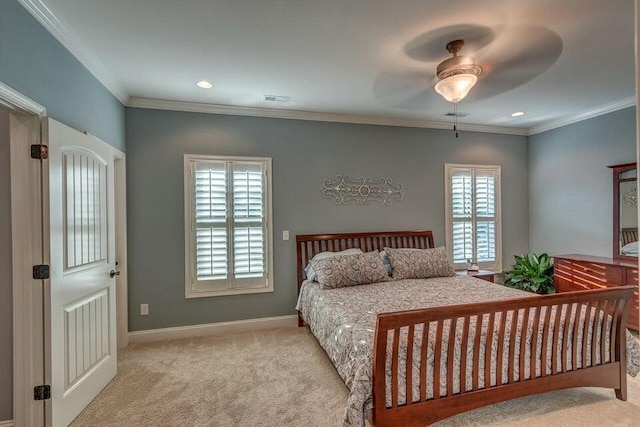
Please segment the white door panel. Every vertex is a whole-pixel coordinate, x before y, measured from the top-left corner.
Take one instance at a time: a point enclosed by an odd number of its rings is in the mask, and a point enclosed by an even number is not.
[[[113,150],[108,144],[49,119],[48,124],[49,148],[51,299],[51,353],[52,419],[54,426],[67,426],[115,375],[117,367],[115,285],[116,281],[108,274],[115,268],[115,242]]]

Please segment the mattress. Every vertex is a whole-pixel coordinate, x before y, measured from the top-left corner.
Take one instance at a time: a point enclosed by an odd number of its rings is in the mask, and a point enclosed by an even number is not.
[[[365,415],[372,407],[372,373],[376,318],[379,313],[526,297],[532,294],[467,276],[455,276],[440,278],[399,280],[335,289],[321,290],[318,283],[305,281],[302,285],[297,307],[309,328],[330,359],[342,379],[350,391],[344,418],[344,426],[364,426]],[[640,347],[636,339],[628,333],[627,348],[628,373],[635,376],[640,369]],[[419,400],[419,355],[416,350],[413,355],[414,373],[412,400]],[[400,385],[399,405],[406,402],[404,378],[399,378]],[[414,349],[420,348],[421,326],[416,326]],[[400,337],[400,355],[406,355],[406,333]],[[468,390],[471,386],[471,366],[467,370],[467,380],[463,386]],[[538,373],[542,369],[551,369],[549,359],[535,368]],[[428,364],[433,370],[434,362],[433,349],[429,348]],[[441,377],[446,378],[446,359],[441,360]],[[491,374],[492,385],[496,384],[496,366],[494,362]],[[454,390],[460,391],[461,385],[454,372]],[[435,341],[435,332],[432,328],[429,333],[429,346]],[[527,353],[524,373],[526,378],[529,371],[529,358]],[[461,362],[458,348],[454,355],[455,366]],[[387,390],[390,391],[390,369],[388,365],[387,370]],[[503,363],[503,382],[506,382],[506,363]],[[529,343],[533,335],[533,326],[526,338]],[[486,334],[488,320],[484,320],[485,328],[478,333]],[[431,398],[435,392],[429,387],[426,395]],[[447,393],[444,381],[441,385],[441,394]],[[445,349],[448,333],[445,329],[443,345]],[[520,337],[516,336],[516,348],[519,348]],[[470,333],[473,337],[476,332],[473,324]],[[399,373],[405,373],[404,367],[400,366]],[[515,379],[520,376],[516,366]],[[579,368],[582,362],[579,358],[576,362]],[[467,363],[471,364],[471,357],[467,357]],[[542,341],[541,335],[538,340],[539,347]],[[510,340],[505,338],[505,348]],[[497,349],[493,348],[494,360]],[[507,325],[512,320],[508,316]],[[582,328],[577,328],[580,336]],[[388,405],[391,398],[387,395]],[[494,320],[499,321],[500,314]],[[461,320],[456,327],[461,327]]]

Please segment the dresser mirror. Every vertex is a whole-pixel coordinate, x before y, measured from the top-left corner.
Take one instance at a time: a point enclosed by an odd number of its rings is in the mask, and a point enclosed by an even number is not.
[[[638,260],[638,214],[637,169],[636,163],[630,163],[618,165],[610,166],[613,172],[613,254],[613,258]]]

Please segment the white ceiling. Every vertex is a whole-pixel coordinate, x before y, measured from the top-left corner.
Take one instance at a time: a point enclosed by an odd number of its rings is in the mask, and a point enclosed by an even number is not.
[[[528,128],[621,102],[635,96],[634,7],[631,0],[366,0],[80,0],[20,0],[27,4],[44,4],[57,19],[76,56],[80,58],[112,90],[125,98],[136,97],[245,107],[274,108],[397,119],[449,122],[443,115],[452,106],[433,90],[435,66],[449,56],[443,45],[454,37],[468,40],[463,54],[474,55],[486,71],[468,97],[460,103],[459,110],[470,114],[462,123]],[[262,99],[264,94],[292,97],[289,103],[268,103]],[[214,89],[202,90],[194,85],[199,78],[211,80]],[[526,111],[523,117],[511,118],[512,111]]]

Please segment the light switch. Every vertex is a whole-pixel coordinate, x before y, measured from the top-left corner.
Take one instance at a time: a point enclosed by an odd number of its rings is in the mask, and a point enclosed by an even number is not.
[[[288,241],[290,239],[290,235],[289,230],[283,230],[282,234],[282,238],[284,241]]]

